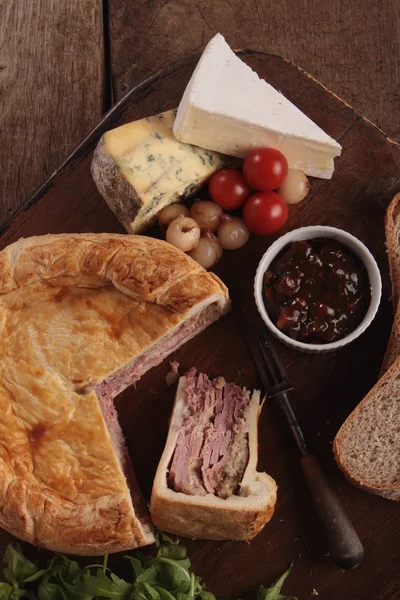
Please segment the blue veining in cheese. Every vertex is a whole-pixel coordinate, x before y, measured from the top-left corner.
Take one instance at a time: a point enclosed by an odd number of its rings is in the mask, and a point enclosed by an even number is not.
[[[164,206],[182,199],[193,193],[217,170],[225,164],[227,158],[220,154],[178,141],[174,136],[172,129],[175,118],[176,111],[171,110],[161,114],[129,123],[107,132],[104,136],[103,154],[112,159],[120,175],[132,187],[139,209],[133,221],[128,225],[125,218],[123,224],[129,231],[134,232],[142,230]],[[97,171],[95,179],[101,192],[100,177]],[[122,213],[124,199],[118,199],[120,209],[122,202]],[[106,198],[112,208],[114,204]],[[101,182],[103,189],[107,183]]]

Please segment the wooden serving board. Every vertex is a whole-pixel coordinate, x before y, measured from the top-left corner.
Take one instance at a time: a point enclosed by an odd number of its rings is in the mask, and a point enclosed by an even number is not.
[[[261,583],[273,580],[294,560],[294,568],[285,589],[302,600],[316,595],[325,600],[393,600],[400,598],[399,549],[399,504],[356,489],[346,481],[334,462],[331,442],[343,421],[376,381],[392,323],[389,274],[385,249],[384,222],[385,209],[393,195],[400,190],[400,150],[384,134],[306,74],[281,58],[258,52],[244,51],[240,55],[261,76],[282,92],[344,147],[342,156],[335,160],[336,168],[332,181],[312,180],[309,198],[291,209],[285,232],[299,226],[319,224],[344,228],[366,243],[377,260],[383,276],[383,298],[379,312],[371,327],[355,342],[337,352],[324,355],[301,354],[276,343],[277,350],[294,384],[293,401],[310,446],[317,453],[336,487],[365,547],[365,560],[358,569],[345,573],[331,563],[307,494],[296,448],[283,418],[271,403],[266,403],[259,426],[260,451],[259,468],[271,474],[278,483],[278,500],[274,518],[251,543],[193,541],[185,540],[196,572],[204,578],[210,590],[220,597],[245,597]],[[151,115],[177,106],[198,58],[194,57],[149,79],[136,87],[110,111],[99,125],[66,162],[37,192],[20,212],[1,229],[1,248],[23,236],[70,232],[123,232],[97,190],[89,171],[94,146],[105,131],[129,121]],[[149,500],[154,473],[166,438],[168,422],[175,390],[164,383],[169,361],[165,362],[145,375],[136,386],[127,390],[116,399],[117,408],[143,494]],[[210,374],[218,374],[250,388],[261,386],[233,312],[212,326],[173,355],[183,369],[194,366]],[[248,302],[252,303],[252,283],[258,261],[276,237],[253,238],[242,250],[225,254],[215,272],[230,286],[240,281]],[[1,552],[12,537],[2,531],[0,539]],[[46,552],[26,547],[31,556],[46,557]],[[112,568],[117,568],[121,557],[115,556],[110,560]]]

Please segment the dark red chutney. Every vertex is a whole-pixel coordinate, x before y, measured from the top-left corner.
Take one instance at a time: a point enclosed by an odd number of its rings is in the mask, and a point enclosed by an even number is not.
[[[292,338],[301,342],[323,344],[341,339],[353,331],[362,321],[369,307],[371,295],[369,279],[364,265],[347,247],[333,239],[327,238],[316,238],[306,241],[297,241],[287,245],[272,262],[269,269],[264,275],[263,288],[264,302],[270,317],[279,329]]]

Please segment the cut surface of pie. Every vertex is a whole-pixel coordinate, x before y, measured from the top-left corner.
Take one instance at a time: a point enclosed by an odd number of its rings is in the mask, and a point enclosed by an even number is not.
[[[64,234],[21,239],[0,252],[0,412],[0,526],[24,540],[57,551],[96,555],[128,549],[152,543],[154,538],[145,504],[140,496],[113,403],[113,398],[174,350],[229,310],[228,290],[215,275],[208,273],[186,255],[164,242],[147,237],[110,234]]]
[[[259,391],[250,392],[233,383],[227,383],[222,376],[210,380],[204,373],[197,373],[196,368],[192,368],[179,380],[167,440],[154,481],[150,505],[150,512],[154,523],[160,530],[191,538],[219,540],[251,540],[260,532],[273,515],[277,494],[276,482],[268,474],[257,471],[258,453],[258,420],[261,409]]]

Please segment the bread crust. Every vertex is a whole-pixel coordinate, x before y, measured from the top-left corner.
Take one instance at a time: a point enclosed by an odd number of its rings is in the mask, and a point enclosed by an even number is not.
[[[217,277],[208,273],[188,257],[165,242],[146,237],[108,234],[63,234],[22,239],[0,252],[0,319],[2,335],[0,341],[0,412],[0,525],[23,540],[57,551],[94,555],[120,551],[151,543],[154,539],[150,526],[136,517],[126,480],[113,448],[96,394],[96,386],[185,320],[205,303],[216,302],[224,313],[229,302],[227,289]]]
[[[397,307],[388,343],[383,360],[380,373],[380,376],[383,376],[390,368],[394,363],[399,354],[400,350],[400,305],[397,305]]]
[[[399,206],[400,198],[400,192],[393,197],[393,198],[387,209],[385,216],[385,232],[388,256],[392,286],[392,297],[394,309],[396,311],[400,296],[400,264],[399,260],[400,256],[400,240],[399,236],[400,232]]]
[[[397,377],[400,369],[400,358],[398,358],[393,365],[381,379],[376,384],[365,397],[357,406],[342,425],[334,439],[333,446],[333,450],[336,462],[349,481],[359,487],[374,494],[379,495],[394,500],[400,500],[400,470],[397,482],[393,482],[390,486],[385,486],[377,484],[371,485],[371,482],[361,479],[351,472],[349,463],[344,445],[347,432],[353,423],[357,423],[358,416],[369,403],[374,402],[375,396],[383,386],[390,384],[391,380]],[[394,453],[393,460],[396,460],[396,445],[394,445],[392,452]],[[397,446],[397,452],[399,452],[399,446]],[[396,400],[400,403],[400,398]],[[398,462],[399,456],[397,457]]]
[[[387,249],[392,287],[392,300],[395,314],[394,321],[381,369],[381,376],[387,371],[395,361],[400,351],[400,310],[399,306],[400,290],[400,221],[399,214],[400,192],[393,198],[386,212],[385,219],[385,230]]]

